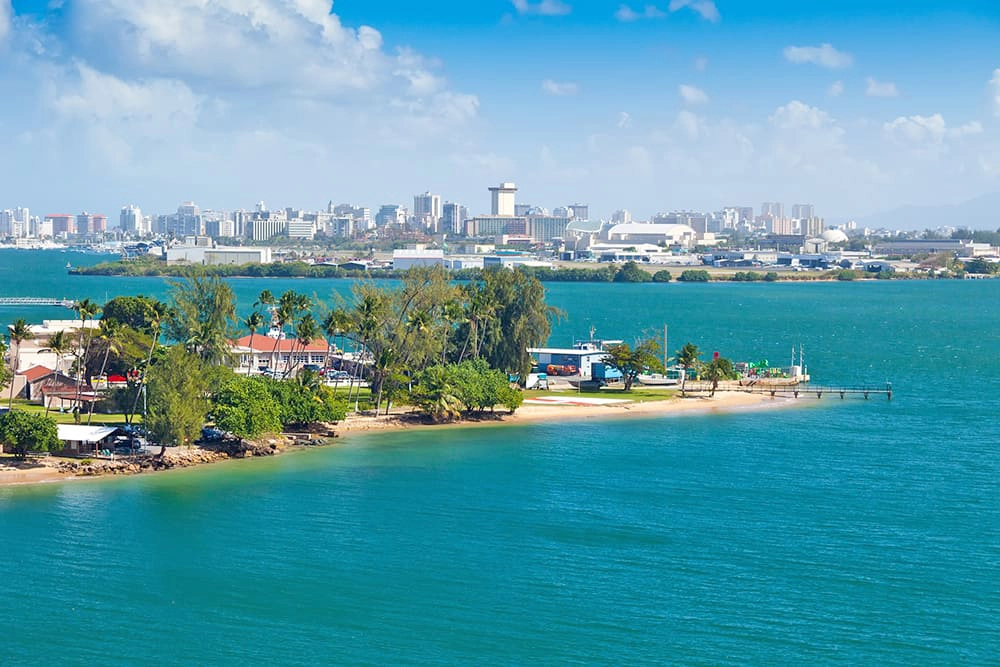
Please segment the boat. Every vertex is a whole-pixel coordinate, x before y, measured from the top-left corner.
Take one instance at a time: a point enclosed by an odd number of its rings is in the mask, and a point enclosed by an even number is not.
[[[663,340],[663,363],[664,373],[651,373],[639,374],[636,381],[645,386],[674,386],[680,384],[684,374],[684,370],[676,368],[672,369],[668,367],[668,362],[667,325],[664,325]]]

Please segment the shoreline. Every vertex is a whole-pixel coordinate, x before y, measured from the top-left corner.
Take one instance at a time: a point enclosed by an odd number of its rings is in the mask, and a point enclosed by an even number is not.
[[[795,399],[771,397],[767,395],[733,392],[724,392],[712,397],[695,395],[684,398],[676,397],[660,400],[583,404],[565,404],[525,403],[512,415],[505,412],[488,413],[482,418],[435,424],[420,420],[411,412],[397,412],[387,416],[351,415],[335,427],[336,438],[321,446],[335,447],[339,439],[349,439],[353,436],[417,430],[499,427],[558,422],[566,417],[578,421],[609,421],[639,417],[725,414],[790,407],[796,403]],[[0,464],[0,487],[31,486],[110,477],[130,477],[239,459],[208,450],[196,448],[174,453],[174,465],[160,468],[134,465],[130,472],[106,470],[84,474],[73,474],[59,468],[64,459],[34,460],[30,466]],[[303,446],[276,448],[271,455],[279,456]]]

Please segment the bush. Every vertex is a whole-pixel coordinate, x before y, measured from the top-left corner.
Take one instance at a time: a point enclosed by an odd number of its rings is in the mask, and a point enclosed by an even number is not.
[[[708,282],[710,279],[710,274],[705,270],[694,270],[690,269],[682,272],[682,273],[678,280],[684,282]]]
[[[858,278],[858,273],[853,270],[842,270],[836,273],[836,279],[840,281],[852,281]]]
[[[672,279],[672,275],[669,270],[660,270],[655,272],[652,276],[652,282],[663,283],[670,282]]]
[[[9,446],[17,457],[24,458],[29,451],[36,452],[58,451],[63,446],[59,438],[56,423],[52,418],[39,414],[34,414],[16,410],[7,412],[0,416],[0,442]]]
[[[629,261],[619,269],[614,278],[614,282],[623,282],[636,283],[649,282],[653,279],[650,274],[639,267],[637,263],[633,261]]]
[[[771,271],[765,274],[763,280],[767,282],[774,282],[779,280],[779,276],[777,272]]]

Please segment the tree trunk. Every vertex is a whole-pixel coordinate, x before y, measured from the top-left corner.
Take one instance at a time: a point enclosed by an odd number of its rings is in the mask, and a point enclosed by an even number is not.
[[[110,342],[109,342],[99,375],[104,376],[108,360],[110,355],[111,347]],[[94,409],[96,402],[92,400],[90,405],[87,424],[91,425]],[[106,385],[108,384],[106,381]]]

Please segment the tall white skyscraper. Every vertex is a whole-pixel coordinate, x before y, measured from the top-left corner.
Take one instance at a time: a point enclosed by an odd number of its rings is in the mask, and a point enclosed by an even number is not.
[[[140,235],[147,233],[144,227],[144,221],[141,209],[137,206],[133,205],[127,205],[121,208],[119,225],[121,230],[126,233]]]
[[[426,228],[431,228],[436,231],[437,227],[442,215],[442,204],[440,195],[425,192],[425,193],[414,196],[413,216],[419,225]]]
[[[796,219],[806,219],[815,217],[815,207],[811,204],[796,204],[792,206],[791,218]]]
[[[490,187],[492,201],[491,214],[494,216],[506,216],[513,217],[515,214],[515,195],[517,191],[515,183],[511,182],[504,182],[498,187]]]

